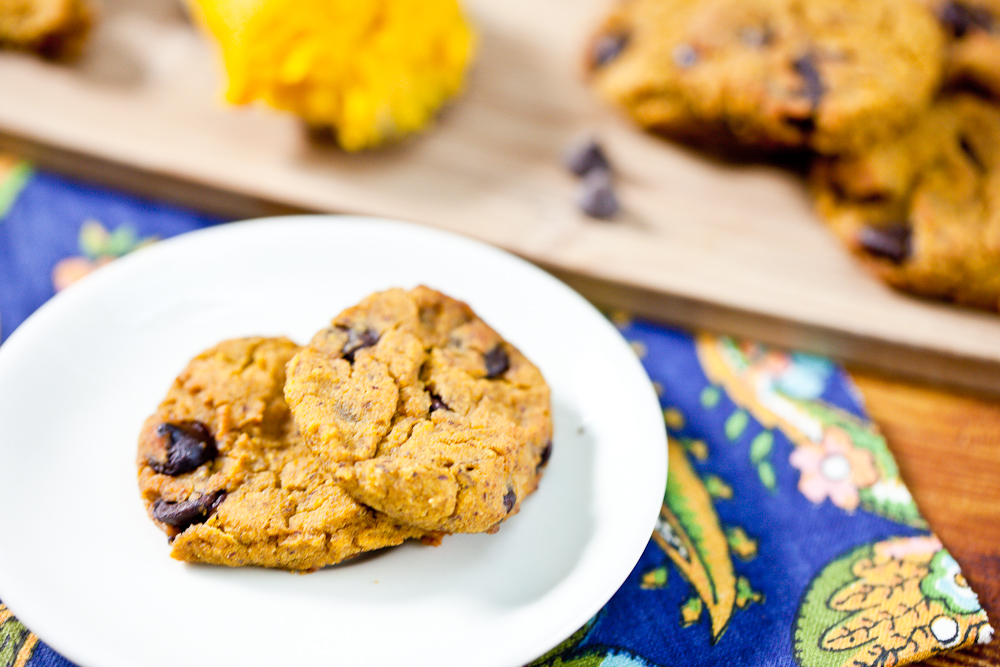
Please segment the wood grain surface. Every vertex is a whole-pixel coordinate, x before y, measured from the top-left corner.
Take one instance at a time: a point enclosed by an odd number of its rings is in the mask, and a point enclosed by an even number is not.
[[[482,40],[466,93],[445,110],[435,128],[417,139],[380,151],[351,156],[307,137],[296,119],[260,108],[226,108],[220,101],[221,77],[211,45],[193,29],[176,0],[107,0],[85,59],[72,66],[52,64],[22,54],[0,53],[0,147],[14,148],[33,160],[133,189],[172,189],[202,206],[227,206],[232,214],[277,207],[390,216],[451,230],[499,245],[556,271],[593,300],[684,325],[723,331],[818,352],[917,377],[1000,392],[1000,317],[904,297],[882,286],[858,268],[816,218],[799,176],[766,166],[722,164],[640,132],[589,93],[580,73],[581,49],[611,0],[468,0],[466,4]],[[559,163],[568,142],[584,131],[599,136],[615,165],[624,211],[612,224],[587,219],[572,204],[577,181]]]
[[[854,368],[851,372],[863,394],[871,417],[879,424],[898,463],[904,480],[929,524],[958,562],[995,628],[1000,628],[1000,401],[904,381]],[[930,665],[1000,665],[1000,641],[995,639],[991,644],[937,657],[924,664]]]

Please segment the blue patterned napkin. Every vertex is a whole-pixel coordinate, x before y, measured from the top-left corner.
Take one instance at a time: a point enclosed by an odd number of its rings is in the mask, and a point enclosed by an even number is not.
[[[689,333],[616,315],[613,319],[641,358],[659,394],[670,441],[668,481],[659,521],[644,554],[620,590],[586,626],[533,664],[568,667],[686,665],[891,666],[990,640],[993,630],[957,564],[922,519],[876,426],[868,419],[850,378],[829,360],[721,337]],[[21,163],[0,174],[0,342],[57,290],[145,243],[222,222],[179,209],[38,172]],[[0,605],[0,667],[70,666]]]

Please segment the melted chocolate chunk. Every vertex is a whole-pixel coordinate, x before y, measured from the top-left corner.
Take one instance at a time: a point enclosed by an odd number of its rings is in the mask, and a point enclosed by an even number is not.
[[[806,117],[792,117],[786,118],[784,122],[798,129],[805,134],[810,134],[814,132],[816,127],[814,116],[808,116]]]
[[[620,207],[613,185],[610,173],[604,170],[594,169],[589,172],[580,182],[577,189],[576,197],[578,207],[588,216],[600,219],[610,219],[618,212]]]
[[[939,13],[939,19],[951,32],[954,37],[959,38],[964,37],[971,29],[978,29],[989,31],[993,29],[994,21],[993,15],[986,8],[970,6],[960,2],[948,2],[943,5]]]
[[[564,162],[567,169],[577,176],[583,176],[594,169],[602,169],[610,172],[610,164],[600,145],[593,138],[579,144],[570,147],[565,156]]]
[[[375,345],[379,339],[379,334],[370,328],[367,328],[359,332],[353,329],[348,330],[348,339],[342,349],[343,357],[351,363],[353,363],[357,351],[363,348]]]
[[[819,106],[824,92],[824,88],[815,56],[811,54],[808,54],[792,62],[793,66],[796,72],[803,80],[803,85],[802,94],[810,101],[813,111]]]
[[[603,35],[596,40],[593,44],[591,52],[591,58],[594,68],[602,67],[615,59],[623,52],[629,41],[629,34],[622,32]]]
[[[537,470],[547,465],[551,455],[552,449],[552,444],[551,439],[545,446],[541,452],[539,462],[536,467],[536,471]]]
[[[484,360],[486,368],[486,377],[489,379],[497,378],[507,371],[509,367],[509,358],[502,345],[498,345],[484,355]]]
[[[431,399],[431,403],[430,407],[429,412],[433,412],[437,410],[450,410],[449,406],[443,401],[441,397],[435,394],[431,393],[430,395]]]
[[[959,138],[959,145],[963,152],[969,159],[977,170],[985,173],[987,168],[984,162],[975,151],[971,143],[966,137],[963,136]]]
[[[226,495],[226,491],[220,490],[210,494],[184,501],[172,502],[159,499],[152,505],[152,515],[154,519],[184,531],[188,526],[205,522],[224,500]]]
[[[697,51],[691,46],[687,44],[680,44],[674,48],[672,55],[672,59],[677,66],[685,69],[694,66],[697,62],[699,58]]]
[[[163,423],[158,426],[156,432],[158,436],[167,438],[166,451],[166,461],[148,460],[150,466],[156,473],[176,476],[189,472],[216,458],[218,452],[215,441],[207,426],[200,422],[192,421],[178,424]]]
[[[859,231],[857,239],[860,246],[871,255],[887,259],[897,264],[903,263],[912,253],[912,231],[908,224],[895,224],[884,226],[866,226]]]
[[[517,498],[513,488],[509,486],[507,491],[503,498],[503,503],[506,510],[508,514],[512,511],[516,503]]]
[[[762,48],[771,44],[774,40],[774,36],[771,28],[767,26],[761,27],[751,26],[743,29],[739,32],[740,40],[746,45],[753,48]]]

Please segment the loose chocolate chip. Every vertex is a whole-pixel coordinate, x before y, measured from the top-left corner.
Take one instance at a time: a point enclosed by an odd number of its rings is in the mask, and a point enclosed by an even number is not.
[[[176,476],[194,470],[203,464],[216,458],[218,452],[215,441],[207,426],[201,422],[194,421],[177,424],[161,422],[156,431],[158,436],[167,438],[166,452],[167,456],[166,461],[148,460],[150,466],[156,473]]]
[[[502,345],[498,345],[484,355],[484,360],[486,368],[486,378],[493,379],[498,377],[507,371],[509,367],[509,358]]]
[[[437,410],[450,410],[449,406],[443,401],[441,397],[435,394],[431,393],[430,395],[431,399],[431,403],[430,407],[429,412],[433,412]]]
[[[545,446],[541,452],[539,462],[536,467],[536,470],[546,466],[550,458],[552,450],[552,443],[550,440]]]
[[[619,211],[619,203],[614,190],[610,172],[599,169],[593,169],[580,182],[577,187],[576,198],[578,207],[589,216],[600,219],[610,219]]]
[[[591,56],[593,67],[597,68],[602,67],[618,57],[626,47],[629,41],[629,35],[623,32],[614,33],[603,35],[594,42],[592,47]]]
[[[220,490],[213,493],[188,500],[175,502],[166,501],[162,499],[157,500],[152,507],[152,514],[153,518],[166,524],[182,530],[191,525],[205,522],[225,499],[226,491]]]
[[[859,245],[872,255],[887,259],[897,264],[901,263],[909,257],[912,250],[911,246],[912,232],[911,228],[905,224],[894,224],[885,226],[865,226],[859,232],[857,238]]]
[[[677,66],[685,69],[693,66],[698,61],[698,55],[694,48],[687,44],[680,44],[673,49],[672,54],[673,61]]]
[[[355,353],[362,348],[373,346],[379,341],[379,333],[369,328],[359,332],[353,329],[348,330],[348,339],[342,349],[343,356],[352,364],[354,361]]]
[[[583,176],[594,169],[602,169],[610,172],[610,164],[600,145],[592,138],[570,147],[564,157],[565,166],[569,171],[578,176]]]
[[[986,9],[979,7],[974,7],[958,2],[946,2],[939,11],[939,19],[951,32],[954,37],[959,38],[963,37],[971,30],[975,28],[987,31],[993,30],[994,16]]]
[[[810,101],[813,111],[818,107],[823,95],[824,88],[816,60],[815,56],[811,54],[806,55],[797,59],[792,63],[795,70],[803,80],[803,87],[802,94]]]
[[[503,498],[503,503],[506,510],[509,515],[516,503],[517,498],[513,488],[509,486],[507,491]]]

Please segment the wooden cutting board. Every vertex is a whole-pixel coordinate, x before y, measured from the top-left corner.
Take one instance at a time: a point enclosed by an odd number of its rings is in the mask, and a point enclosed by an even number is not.
[[[211,45],[196,32],[174,0],[107,0],[88,54],[74,66],[51,64],[23,54],[0,53],[0,147],[18,152],[46,166],[142,190],[234,216],[287,209],[371,214],[409,220],[469,235],[510,250],[548,268],[595,301],[682,325],[713,329],[823,353],[900,374],[1000,393],[1000,316],[915,300],[886,289],[858,268],[816,218],[798,177],[769,167],[724,165],[639,131],[589,93],[580,77],[580,49],[609,0],[467,0],[470,15],[481,35],[480,51],[465,94],[446,109],[433,131],[403,145],[356,156],[308,139],[295,119],[261,108],[228,108],[222,103],[219,65]],[[592,133],[603,142],[617,171],[625,212],[613,223],[582,217],[572,204],[576,180],[561,167],[560,153],[580,133]]]

